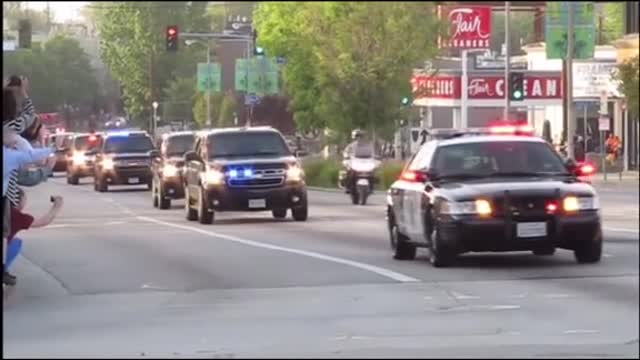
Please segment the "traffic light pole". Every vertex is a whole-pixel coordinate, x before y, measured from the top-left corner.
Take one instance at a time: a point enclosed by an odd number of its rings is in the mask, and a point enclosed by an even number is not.
[[[207,118],[207,127],[210,128],[212,127],[211,114],[211,92],[210,88],[212,87],[208,83],[206,100]],[[208,73],[210,71],[211,61],[211,44],[210,39],[207,39],[207,69]]]
[[[566,65],[566,85],[564,88],[567,93],[566,99],[567,112],[567,130],[566,134],[567,148],[567,154],[568,158],[573,159],[575,156],[575,148],[574,137],[576,125],[574,118],[573,95],[572,87],[573,85],[573,68],[574,38],[574,34],[573,30],[574,24],[574,2],[568,2],[567,42]]]
[[[511,96],[509,83],[510,65],[510,2],[506,0],[505,5],[505,66],[504,93],[505,97],[504,118],[505,122],[510,120],[510,98]]]

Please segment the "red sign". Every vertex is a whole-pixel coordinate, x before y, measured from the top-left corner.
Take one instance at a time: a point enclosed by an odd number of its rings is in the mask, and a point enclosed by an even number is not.
[[[449,39],[445,42],[445,46],[460,49],[482,49],[490,47],[491,27],[491,7],[460,6],[454,7],[443,7],[443,18],[447,20],[450,25]]]
[[[440,76],[430,77],[426,75],[414,75],[411,81],[414,94],[414,98],[451,99],[461,99],[461,78],[458,76]],[[541,99],[562,99],[562,80],[561,75],[553,76],[545,76],[525,75],[524,84],[525,100],[530,99],[540,100]],[[467,87],[468,93],[468,98],[472,100],[480,99],[503,99],[505,96],[505,84],[504,77],[500,76],[471,76]]]

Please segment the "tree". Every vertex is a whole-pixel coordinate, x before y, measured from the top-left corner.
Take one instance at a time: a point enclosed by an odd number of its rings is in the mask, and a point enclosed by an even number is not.
[[[195,96],[196,97],[194,106],[193,107],[193,113],[195,122],[201,127],[206,127],[207,123],[207,118],[206,93],[202,92],[197,92]],[[223,100],[224,94],[222,93],[212,93],[210,100],[210,117],[214,125],[219,117],[221,106]]]
[[[618,77],[621,82],[620,86],[620,90],[626,98],[627,102],[627,107],[630,113],[636,116],[640,115],[639,104],[639,79],[640,75],[639,68],[639,57],[637,54],[634,58],[630,59],[619,65]]]
[[[167,121],[181,121],[190,122],[193,117],[193,106],[195,99],[195,92],[196,82],[195,77],[177,77],[171,80],[164,91],[164,99],[167,99],[163,104],[163,118]]]
[[[283,74],[286,91],[291,98],[295,120],[302,129],[325,126],[344,134],[357,127],[388,134],[400,110],[400,99],[411,92],[409,80],[415,67],[437,54],[437,39],[444,29],[443,24],[437,19],[434,5],[430,3],[408,2],[387,2],[383,3],[365,2],[281,2],[277,3],[260,3],[254,17],[259,35],[259,41],[272,56],[283,56],[288,59]]]
[[[7,29],[17,31],[18,29],[19,20],[26,19],[30,19],[33,32],[45,32],[49,30],[49,18],[46,11],[41,11],[25,8],[26,2],[14,1],[8,1],[10,2],[3,1],[3,19],[6,19],[7,23]]]
[[[229,92],[224,95],[221,103],[220,108],[217,124],[218,127],[228,127],[234,125],[234,116],[236,113],[237,103],[236,98],[233,92]]]
[[[168,25],[178,25],[181,32],[196,32],[208,30],[208,21],[205,15],[206,2],[130,2],[94,2],[93,7],[97,10],[92,13],[102,40],[101,47],[103,60],[114,76],[122,85],[126,107],[134,118],[146,118],[150,112],[150,103],[158,100],[170,80],[177,76],[194,76],[197,59],[203,59],[202,48],[181,46],[177,53],[168,53],[165,48],[165,32]]]

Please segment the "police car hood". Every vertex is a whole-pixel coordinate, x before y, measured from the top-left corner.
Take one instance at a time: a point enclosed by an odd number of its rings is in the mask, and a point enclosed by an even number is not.
[[[537,177],[517,178],[491,178],[441,183],[437,186],[444,195],[451,200],[458,201],[466,201],[484,197],[491,198],[501,198],[507,190],[513,196],[529,196],[554,197],[558,190],[561,197],[569,194],[577,196],[595,196],[595,191],[591,185],[568,178],[556,177],[549,178],[548,177]]]
[[[293,156],[253,156],[247,157],[240,157],[218,158],[211,160],[209,164],[220,166],[235,166],[252,165],[263,164],[286,163],[292,163],[298,160]]]

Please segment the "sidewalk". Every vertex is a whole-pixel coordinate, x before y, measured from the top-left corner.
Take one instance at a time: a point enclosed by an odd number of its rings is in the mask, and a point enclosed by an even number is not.
[[[591,179],[592,183],[595,185],[609,185],[616,186],[633,187],[638,188],[640,181],[640,176],[638,171],[627,171],[620,173],[607,173],[607,180],[604,179],[604,173],[599,173],[595,174]]]

